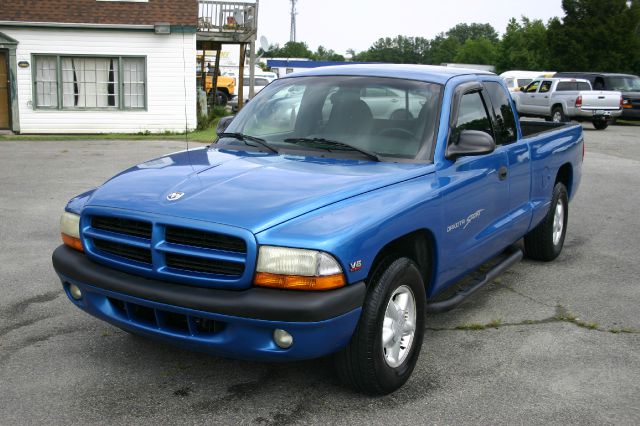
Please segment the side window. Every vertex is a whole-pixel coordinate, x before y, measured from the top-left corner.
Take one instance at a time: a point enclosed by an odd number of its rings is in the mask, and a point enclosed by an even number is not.
[[[551,90],[552,82],[553,81],[545,81],[541,84],[539,92],[542,93],[547,93]]]
[[[576,84],[572,82],[564,81],[560,81],[562,82],[559,82],[556,88],[556,91],[571,91],[576,90]]]
[[[578,82],[577,85],[577,90],[582,91],[588,91],[592,90],[590,84],[586,82]]]
[[[537,91],[539,86],[540,86],[540,82],[541,81],[537,80],[529,84],[525,90],[528,93],[532,93]]]
[[[493,106],[493,109],[496,120],[496,144],[507,144],[517,141],[517,129],[515,117],[509,98],[502,86],[498,83],[494,82],[486,82],[485,85]]]
[[[463,95],[459,108],[454,140],[457,140],[461,132],[465,130],[473,130],[485,132],[493,136],[493,133],[490,120],[483,100],[480,92],[474,92]]]

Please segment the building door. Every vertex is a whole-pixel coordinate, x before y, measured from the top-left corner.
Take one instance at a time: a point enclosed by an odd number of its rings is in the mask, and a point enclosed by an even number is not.
[[[10,86],[8,68],[8,62],[6,53],[0,50],[0,129],[9,129],[10,125],[10,98],[9,94]]]

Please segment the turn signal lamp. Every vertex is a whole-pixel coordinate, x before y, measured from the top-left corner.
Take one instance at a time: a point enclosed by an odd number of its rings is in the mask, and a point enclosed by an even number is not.
[[[63,212],[60,222],[61,236],[64,244],[79,251],[84,251],[80,238],[80,216],[69,212]]]
[[[321,251],[271,246],[261,246],[259,251],[256,275],[254,281],[255,286],[295,290],[328,290],[343,287],[346,283],[342,268],[333,256]]]

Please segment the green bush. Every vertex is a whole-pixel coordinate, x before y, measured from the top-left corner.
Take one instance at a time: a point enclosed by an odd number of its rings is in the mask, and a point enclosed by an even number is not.
[[[216,126],[219,118],[230,115],[230,112],[223,106],[215,106],[209,107],[208,115],[202,114],[200,109],[198,105],[197,116],[198,114],[197,130],[205,130]]]

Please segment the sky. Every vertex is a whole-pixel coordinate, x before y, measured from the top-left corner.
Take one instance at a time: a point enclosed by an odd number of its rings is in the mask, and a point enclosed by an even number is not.
[[[398,35],[424,37],[430,39],[439,33],[444,32],[459,23],[490,23],[501,35],[505,30],[509,19],[513,17],[519,18],[524,15],[532,19],[541,19],[545,22],[555,16],[562,16],[561,0],[394,0],[299,0],[297,7],[297,41],[305,41],[314,52],[320,44],[343,55],[349,47],[359,52],[367,49],[381,37],[394,37]],[[290,0],[261,0],[259,7],[259,36],[265,36],[270,44],[278,44],[282,46],[289,40],[290,28]]]

